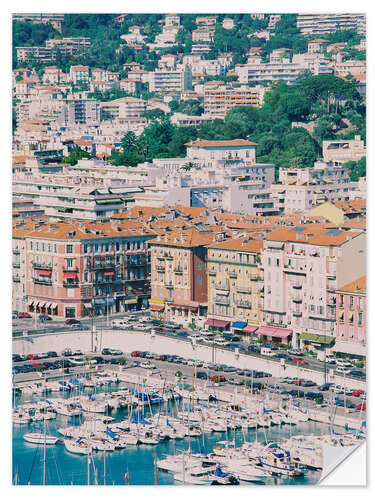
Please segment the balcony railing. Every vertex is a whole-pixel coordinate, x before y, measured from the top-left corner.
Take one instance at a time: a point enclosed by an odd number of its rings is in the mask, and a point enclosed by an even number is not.
[[[215,270],[209,270],[207,274],[210,276],[216,276],[216,274],[217,274]]]
[[[98,262],[94,262],[90,267],[91,270],[102,269],[110,269],[115,267],[115,263],[113,262],[104,262],[100,263]]]
[[[160,265],[156,265],[155,268],[158,272],[165,272],[165,266]]]
[[[52,265],[46,264],[37,263],[33,263],[33,268],[36,270],[52,270]]]
[[[229,273],[228,271],[228,276],[232,278],[237,278],[237,273],[234,271],[230,271]]]
[[[76,288],[80,285],[79,284],[78,282],[73,282],[63,281],[63,287],[68,288]]]
[[[175,268],[174,271],[176,274],[181,275],[183,274],[183,272],[182,268]]]
[[[13,254],[18,255],[20,254],[20,251],[17,249],[13,249],[12,252]]]
[[[14,268],[20,268],[20,263],[18,262],[13,262],[12,265]]]
[[[251,303],[248,301],[241,301],[237,303],[237,307],[244,308],[249,308],[250,310],[251,306]]]
[[[63,270],[63,272],[68,272],[77,273],[79,272],[78,268],[74,268],[64,267]]]
[[[293,283],[292,288],[297,290],[302,289],[302,284],[296,284],[298,283],[294,284]]]
[[[14,282],[20,282],[20,277],[18,276],[14,276],[12,277],[13,281]]]
[[[43,279],[38,277],[34,277],[33,280],[35,284],[50,285],[52,285],[52,280],[50,279]]]
[[[215,299],[215,303],[219,305],[229,305],[230,303],[230,302],[229,298],[223,297],[216,297]]]
[[[245,287],[238,287],[237,290],[238,293],[251,293],[251,290],[249,288]]]
[[[166,260],[173,260],[173,256],[169,254],[165,254],[164,257]]]
[[[174,287],[175,286],[171,283],[167,283],[169,284],[165,284],[165,288],[169,289],[173,289]]]
[[[230,289],[229,284],[223,284],[219,283],[215,285],[215,288],[218,290],[229,291]]]
[[[257,275],[251,275],[250,278],[251,281],[260,281],[261,279],[261,277]]]

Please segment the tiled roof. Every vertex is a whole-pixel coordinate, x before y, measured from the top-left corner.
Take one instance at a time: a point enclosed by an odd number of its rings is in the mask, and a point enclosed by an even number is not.
[[[343,292],[351,292],[362,293],[366,293],[366,275],[365,275],[340,288],[338,291]]]
[[[252,252],[258,252],[262,249],[263,245],[263,240],[259,239],[254,239],[247,237],[241,238],[236,238],[225,240],[221,242],[215,242],[210,244],[208,248],[217,249],[221,249],[241,251]]]

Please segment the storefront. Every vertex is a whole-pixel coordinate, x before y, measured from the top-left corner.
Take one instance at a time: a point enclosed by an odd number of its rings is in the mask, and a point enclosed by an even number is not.
[[[276,343],[280,343],[287,344],[292,341],[293,330],[289,329],[280,328],[267,326],[262,326],[257,329],[257,334],[258,338],[265,342],[270,341]]]
[[[221,330],[221,331],[228,327],[230,325],[230,321],[221,320],[213,319],[209,319],[205,321],[204,325],[210,329],[213,330]]]

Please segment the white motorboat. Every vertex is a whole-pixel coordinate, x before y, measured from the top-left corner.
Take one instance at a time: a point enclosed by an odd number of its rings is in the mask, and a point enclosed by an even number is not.
[[[297,469],[292,463],[290,457],[290,453],[282,448],[276,443],[270,443],[264,448],[264,452],[260,458],[260,463],[265,470],[269,472],[273,475],[285,475],[292,478],[305,475],[301,469]]]
[[[93,450],[102,451],[114,451],[116,447],[114,443],[109,441],[109,440],[99,436],[94,436],[89,439],[89,443],[91,447]]]
[[[57,436],[46,435],[42,433],[28,433],[23,436],[26,441],[31,443],[38,444],[55,445],[59,439]]]
[[[76,440],[74,439],[72,440],[64,439],[64,443],[67,450],[72,453],[79,454],[87,455],[87,454],[91,453],[92,449],[87,439],[81,437]]]

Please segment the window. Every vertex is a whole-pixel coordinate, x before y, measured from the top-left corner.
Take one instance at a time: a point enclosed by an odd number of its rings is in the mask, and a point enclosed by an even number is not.
[[[358,325],[361,326],[363,322],[363,314],[364,313],[360,312],[358,314]]]
[[[67,288],[66,291],[66,296],[71,298],[74,297],[74,288]]]
[[[202,284],[202,276],[200,275],[198,275],[197,280],[198,285],[201,286]]]
[[[340,295],[339,298],[339,306],[342,307],[343,307],[343,295]]]
[[[71,268],[69,269],[73,268],[74,264],[74,259],[68,258],[66,260],[66,268]]]
[[[279,267],[280,265],[280,260],[278,257],[276,260],[276,266]]]
[[[65,310],[65,317],[68,318],[75,318],[76,312],[75,308],[66,307]]]
[[[70,244],[66,246],[66,253],[73,253],[73,245]]]
[[[202,265],[200,261],[199,261],[197,265],[197,269],[200,270],[202,269]]]
[[[350,296],[349,301],[349,305],[352,310],[353,307],[353,296]]]

